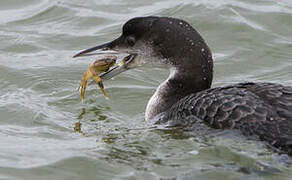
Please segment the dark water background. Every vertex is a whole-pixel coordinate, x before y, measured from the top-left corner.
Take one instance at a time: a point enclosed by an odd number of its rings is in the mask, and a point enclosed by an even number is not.
[[[89,87],[84,104],[80,101],[77,90],[82,74],[93,60],[92,58],[71,59],[72,55],[81,50],[111,40],[120,34],[122,24],[132,17],[149,15],[170,16],[184,19],[194,26],[200,32],[212,49],[215,60],[215,77],[213,87],[246,81],[266,81],[292,85],[292,0],[181,0],[150,0],[146,1],[114,0],[24,0],[0,0],[0,158],[0,179],[115,179],[251,179],[292,179],[292,160],[286,156],[275,154],[262,143],[247,140],[231,132],[208,138],[196,137],[177,131],[164,131],[150,128],[144,121],[144,110],[147,102],[159,83],[167,77],[168,71],[155,68],[141,68],[126,72],[112,80],[105,82],[106,91],[111,100],[105,100],[95,86]],[[82,121],[82,133],[74,132],[74,123]]]

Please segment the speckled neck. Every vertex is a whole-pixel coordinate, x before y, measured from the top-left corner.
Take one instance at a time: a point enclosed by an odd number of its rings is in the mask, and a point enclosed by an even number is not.
[[[168,110],[171,106],[182,98],[192,93],[196,93],[211,87],[213,75],[213,61],[211,51],[206,43],[199,33],[186,22],[178,19],[168,18],[161,18],[152,24],[152,28],[148,36],[153,42],[153,50],[157,56],[167,60],[171,66],[170,70],[170,74],[167,80],[162,83],[151,98],[148,103],[145,116],[147,121],[151,121],[157,115]]]
[[[171,106],[177,102],[182,98],[190,94],[195,93],[210,88],[212,81],[212,73],[206,73],[202,68],[196,67],[191,68],[183,68],[185,69],[177,68],[173,68],[170,70],[170,74],[168,78],[162,83],[160,85],[149,101],[146,108],[145,117],[146,121],[150,122],[154,121],[155,117],[164,112],[168,110]]]

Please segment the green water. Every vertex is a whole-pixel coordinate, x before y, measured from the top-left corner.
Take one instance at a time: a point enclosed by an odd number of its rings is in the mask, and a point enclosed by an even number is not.
[[[236,133],[229,132],[210,137],[198,137],[174,130],[165,131],[151,128],[144,121],[144,112],[148,100],[158,85],[169,75],[167,70],[155,68],[142,68],[128,71],[111,80],[104,83],[109,100],[105,100],[96,86],[89,86],[84,104],[81,103],[77,89],[82,75],[94,58],[72,59],[72,56],[80,50],[111,40],[120,34],[122,24],[132,17],[149,15],[172,16],[186,20],[200,32],[211,48],[215,59],[215,77],[213,86],[218,86],[247,81],[266,81],[292,85],[292,2],[288,0],[181,0],[151,0],[147,1],[113,0],[50,0],[0,0],[0,159],[0,179],[25,179],[29,180],[50,179],[211,179],[292,179],[292,160],[286,156],[273,153],[264,143],[247,140]],[[82,124],[82,133],[74,132],[74,126],[79,120]]]

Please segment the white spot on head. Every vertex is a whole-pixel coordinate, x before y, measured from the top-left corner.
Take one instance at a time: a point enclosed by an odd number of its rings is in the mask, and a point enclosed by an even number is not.
[[[203,48],[200,50],[203,52],[206,50]]]
[[[178,23],[181,25],[184,23],[180,22]]]
[[[174,22],[170,21],[169,20],[169,24],[172,24]]]

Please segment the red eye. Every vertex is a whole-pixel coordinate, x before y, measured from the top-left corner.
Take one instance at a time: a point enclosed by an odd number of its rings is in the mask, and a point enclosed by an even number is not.
[[[136,40],[135,39],[133,36],[129,36],[127,39],[127,42],[129,46],[134,46]]]

